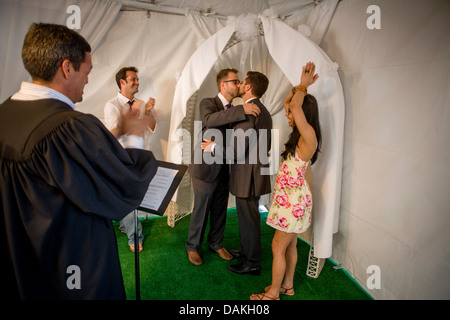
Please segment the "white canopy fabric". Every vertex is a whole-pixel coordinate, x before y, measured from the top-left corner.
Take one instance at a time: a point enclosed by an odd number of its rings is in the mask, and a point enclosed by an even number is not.
[[[344,98],[341,83],[337,71],[337,65],[313,42],[300,33],[295,31],[279,21],[261,17],[263,23],[267,45],[272,56],[286,75],[292,85],[298,84],[298,71],[309,61],[314,61],[319,78],[315,84],[309,88],[309,92],[316,97],[319,107],[319,113],[323,143],[318,161],[312,166],[314,195],[314,214],[313,235],[314,255],[319,258],[326,258],[332,255],[332,236],[338,229],[341,188],[342,160],[344,129],[345,109]]]
[[[0,91],[1,102],[17,91],[21,81],[30,79],[20,59],[20,54],[24,37],[32,22],[41,22],[61,24],[66,24],[73,12],[68,6],[78,6],[78,8],[82,8],[79,13],[81,23],[79,32],[87,39],[91,46],[93,53],[108,32],[122,6],[121,1],[109,0],[81,0],[65,1],[43,0],[0,0],[0,19],[1,23],[0,42],[2,44],[0,52],[0,78],[1,82]]]
[[[314,248],[315,256],[321,258],[327,258],[331,256],[332,250],[332,234],[337,232],[339,212],[344,123],[345,108],[342,89],[337,72],[337,66],[328,57],[314,42],[277,19],[261,15],[265,41],[269,51],[275,61],[293,86],[299,83],[299,72],[308,61],[315,61],[316,69],[320,76],[315,85],[311,86],[310,91],[318,100],[323,139],[322,151],[318,161],[313,167],[313,186],[315,194],[314,225]],[[183,155],[183,139],[181,123],[186,116],[186,106],[189,99],[201,86],[203,82],[230,39],[234,31],[241,30],[234,19],[230,24],[220,30],[204,42],[190,58],[179,79],[176,87],[172,111],[169,143],[167,152],[168,160],[177,163],[182,163]],[[277,144],[284,142],[276,140]]]
[[[230,25],[222,29],[200,45],[200,46],[190,58],[183,70],[176,86],[172,110],[172,115],[170,121],[170,134],[167,155],[168,161],[181,164],[182,162],[182,139],[181,124],[186,115],[186,104],[189,99],[200,87],[227,43],[234,31],[234,27]]]
[[[0,0],[0,100],[4,101],[18,90],[21,82],[29,79],[20,57],[23,38],[30,24],[39,21],[65,24],[70,15],[66,10],[69,5],[78,5],[81,10],[81,31],[93,45],[93,69],[84,93],[84,102],[77,104],[77,110],[93,114],[102,120],[104,104],[118,93],[114,77],[120,66],[137,65],[141,84],[138,98],[156,97],[157,131],[149,137],[150,147],[158,159],[167,160],[172,107],[179,77],[191,57],[203,43],[221,29],[228,27],[228,17],[251,13],[256,16],[271,8],[273,14],[265,14],[270,23],[278,13],[283,23],[308,34],[303,25],[309,26],[310,38],[339,66],[338,72],[345,100],[345,123],[339,216],[339,230],[333,236],[333,249],[331,259],[338,263],[375,299],[450,299],[450,253],[449,244],[450,172],[450,98],[448,87],[450,71],[450,44],[447,38],[450,31],[450,2],[446,0],[378,0],[340,0],[335,11],[329,0],[320,0],[318,5],[312,0],[156,0],[157,6],[172,7],[185,13],[177,15],[135,9],[138,5],[149,6],[149,1],[79,0]],[[233,66],[240,70],[240,78],[249,69],[260,70],[268,75],[271,82],[263,100],[270,111],[281,143],[285,141],[289,133],[282,107],[282,99],[296,80],[294,61],[283,61],[289,57],[276,58],[277,52],[269,52],[269,26],[264,26],[264,36],[238,43],[220,55],[198,90],[197,100],[217,93],[214,81],[215,73],[223,67]],[[381,29],[369,29],[365,24],[372,14],[366,10],[375,3],[380,9]],[[379,269],[380,287],[370,286],[371,272]],[[209,8],[225,18],[198,13]],[[320,114],[337,119],[334,108]],[[319,177],[318,168],[319,162],[313,166],[314,179]],[[291,77],[282,63],[294,66]],[[122,6],[126,2],[133,2],[134,7]],[[310,88],[311,93],[319,88],[317,84]],[[295,35],[301,43],[304,37]],[[327,159],[322,153],[319,161]]]

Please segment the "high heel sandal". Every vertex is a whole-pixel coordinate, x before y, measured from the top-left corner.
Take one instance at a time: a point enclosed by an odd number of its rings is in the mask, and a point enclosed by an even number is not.
[[[292,287],[288,289],[283,287],[283,286],[280,287],[280,291],[279,293],[284,295],[293,296],[295,293],[294,288]],[[268,286],[265,288],[265,292],[269,291],[271,287],[272,286]],[[291,291],[293,292],[288,292]]]
[[[250,300],[264,300],[264,298],[267,298],[269,300],[280,300],[280,298],[278,297],[272,297],[268,295],[265,293],[261,293],[257,294],[253,294],[250,296]]]

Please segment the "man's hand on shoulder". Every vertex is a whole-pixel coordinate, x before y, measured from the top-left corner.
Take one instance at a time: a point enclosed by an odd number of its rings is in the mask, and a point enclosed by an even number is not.
[[[252,115],[256,117],[259,116],[260,112],[261,112],[259,107],[255,104],[251,103],[244,103],[243,106],[245,114]]]

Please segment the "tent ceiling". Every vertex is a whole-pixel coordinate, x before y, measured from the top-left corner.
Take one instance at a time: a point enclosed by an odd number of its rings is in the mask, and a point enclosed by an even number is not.
[[[238,16],[244,13],[260,14],[267,9],[272,9],[281,17],[287,17],[300,10],[313,4],[315,0],[225,0],[162,0],[125,0],[123,1],[125,7],[131,7],[145,9],[183,14],[187,9],[207,14],[219,16]]]

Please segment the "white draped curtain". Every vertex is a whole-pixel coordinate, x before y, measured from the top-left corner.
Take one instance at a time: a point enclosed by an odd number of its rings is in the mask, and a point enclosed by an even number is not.
[[[400,0],[394,1],[342,0],[334,11],[337,1],[323,1],[316,7],[311,1],[299,11],[285,10],[294,13],[283,21],[294,29],[312,33],[308,37],[323,48],[332,59],[338,62],[346,101],[346,122],[339,232],[335,234],[332,259],[339,263],[374,297],[380,299],[449,299],[450,257],[448,246],[450,170],[449,165],[450,121],[448,83],[450,73],[448,32],[450,27],[448,18],[449,4],[448,0]],[[82,31],[92,45],[94,66],[85,89],[84,102],[77,105],[78,110],[91,113],[102,119],[104,104],[118,92],[113,76],[122,65],[135,65],[140,69],[141,87],[138,97],[144,99],[151,95],[157,100],[158,127],[151,139],[151,147],[158,159],[167,159],[170,120],[178,116],[171,113],[177,80],[189,59],[199,46],[227,24],[227,20],[193,15],[181,16],[153,13],[149,19],[146,12],[120,12],[120,1],[98,0],[0,0],[0,100],[5,100],[19,88],[20,82],[30,78],[23,67],[20,54],[24,35],[32,22],[48,22],[65,24],[70,15],[65,11],[69,5],[76,4],[81,8]],[[280,100],[292,84],[267,52],[264,38],[260,37],[253,45],[253,55],[241,59],[243,43],[233,46],[216,61],[200,87],[198,97],[215,95],[214,75],[219,67],[232,65],[241,70],[240,77],[249,68],[258,68],[270,74],[271,83],[278,83],[279,91],[270,87],[264,99],[272,114],[275,128],[279,129],[281,143],[290,131],[286,126]],[[381,9],[381,30],[370,30],[366,28],[367,8],[376,3]],[[377,265],[381,271],[381,289],[367,289],[368,266]],[[277,1],[285,8],[297,7],[298,0],[287,2]],[[217,4],[222,8],[230,6],[227,0]]]
[[[198,92],[198,103],[201,98],[217,94],[215,83],[215,73],[222,68],[231,67],[239,68],[241,79],[249,69],[264,72],[269,77],[271,84],[263,99],[274,120],[274,129],[279,130],[279,140],[276,146],[284,143],[290,131],[285,122],[282,100],[292,85],[298,82],[301,68],[297,65],[295,80],[286,76],[268,50],[265,38],[260,36],[250,38],[236,44],[217,57],[201,57],[204,70],[192,70],[190,79],[182,79],[182,72],[194,51],[221,30],[228,28],[228,33],[221,33],[221,48],[215,48],[221,51],[235,30],[230,26],[240,17],[229,17],[228,20],[211,18],[188,12],[185,17],[154,13],[148,14],[144,11],[122,12],[122,2],[111,0],[69,0],[65,1],[43,0],[1,0],[0,23],[2,29],[0,41],[3,45],[0,52],[0,70],[2,85],[0,89],[0,99],[4,100],[18,90],[21,81],[29,80],[29,76],[22,64],[20,55],[23,38],[31,23],[38,22],[65,24],[73,12],[66,9],[73,4],[80,8],[81,28],[80,32],[92,46],[94,67],[91,73],[89,84],[85,87],[84,100],[76,106],[79,111],[91,113],[102,119],[104,104],[116,94],[118,89],[114,80],[115,73],[124,65],[135,65],[140,71],[141,87],[137,97],[145,100],[150,96],[157,98],[155,111],[158,122],[157,131],[150,136],[148,147],[154,152],[157,158],[177,162],[172,156],[170,136],[184,118],[186,106],[171,108],[178,102],[176,88],[188,93],[184,100],[188,99],[193,92],[190,88]],[[318,6],[311,3],[304,6],[304,10],[293,13],[286,23],[296,30],[310,30],[310,38],[314,41],[319,42],[328,26],[338,0],[323,0]],[[276,173],[280,149],[272,151],[272,172]],[[275,17],[277,13],[268,9],[264,14],[269,17]],[[183,82],[183,86],[177,86],[178,79]],[[270,197],[263,200],[270,203]]]
[[[343,172],[339,232],[335,235],[332,258],[339,263],[376,299],[450,299],[450,293],[450,196],[450,96],[449,91],[450,69],[450,44],[448,37],[450,30],[450,2],[446,0],[399,0],[393,1],[343,0],[339,4],[322,43],[328,54],[339,63],[339,70],[346,101],[346,124],[344,142]],[[381,29],[368,29],[365,24],[371,15],[366,13],[367,7],[377,4],[380,11]],[[378,268],[379,287],[374,287],[371,277],[375,273],[371,266]]]
[[[294,36],[298,33],[276,19],[277,14],[269,9],[259,16],[249,14],[236,17],[230,17],[226,23],[207,24],[206,20],[196,15],[188,15],[188,19],[195,32],[201,35],[201,41],[211,34],[209,38],[203,41],[189,60],[182,72],[175,91],[172,113],[167,159],[173,162],[180,163],[190,157],[190,148],[181,129],[186,129],[186,119],[192,121],[198,118],[198,104],[201,98],[216,95],[215,75],[221,68],[234,67],[240,70],[240,77],[243,78],[248,70],[260,71],[267,75],[270,80],[269,87],[262,100],[273,117],[274,128],[278,133],[278,141],[274,141],[271,156],[271,173],[276,174],[279,164],[280,150],[290,132],[284,116],[283,99],[292,87],[299,83],[302,64],[310,60],[320,59],[318,69],[323,78],[327,78],[327,68],[334,65],[321,62],[325,55],[318,54],[320,47],[308,40],[304,42]],[[340,111],[328,110],[325,101],[323,122],[325,136],[328,140],[323,144],[329,148],[324,156],[331,161],[317,170],[317,199],[323,199],[318,201],[314,231],[315,253],[317,257],[327,258],[331,255],[332,234],[337,231],[339,211],[343,126],[343,104],[343,98],[340,102]],[[289,25],[310,36],[314,36],[315,41],[321,40],[335,10],[337,1],[324,1],[319,6],[310,5],[308,14],[301,13],[290,17]],[[182,185],[178,191],[184,194],[192,191],[189,185]],[[192,100],[193,94],[196,113],[192,115],[188,107]],[[263,21],[265,37],[260,36],[258,24]],[[328,90],[339,90],[342,97],[342,89],[339,82]],[[238,43],[230,47],[229,41],[233,33]],[[263,204],[270,204],[271,194],[262,199]],[[178,204],[182,202],[178,196],[173,198]],[[220,27],[217,32],[212,34],[214,27]],[[330,132],[328,126],[339,133]],[[329,95],[329,92],[321,92],[320,95]],[[228,205],[233,206],[233,197]],[[272,44],[268,47],[268,38]],[[182,208],[188,207],[184,202]],[[321,181],[326,181],[323,187]],[[194,136],[191,129],[190,136]],[[320,212],[327,212],[326,216]],[[186,202],[186,197],[181,198]]]
[[[0,0],[0,41],[1,45],[0,54],[0,75],[2,84],[0,88],[0,101],[3,101],[16,92],[19,87],[21,82],[30,78],[22,63],[21,52],[24,37],[30,25],[35,22],[40,22],[60,24],[66,25],[67,21],[74,12],[67,10],[70,5],[77,5],[80,9],[81,30],[76,30],[87,39],[90,44],[93,52],[95,50],[110,28],[122,6],[121,2],[112,0],[70,0],[65,1],[43,0]]]

